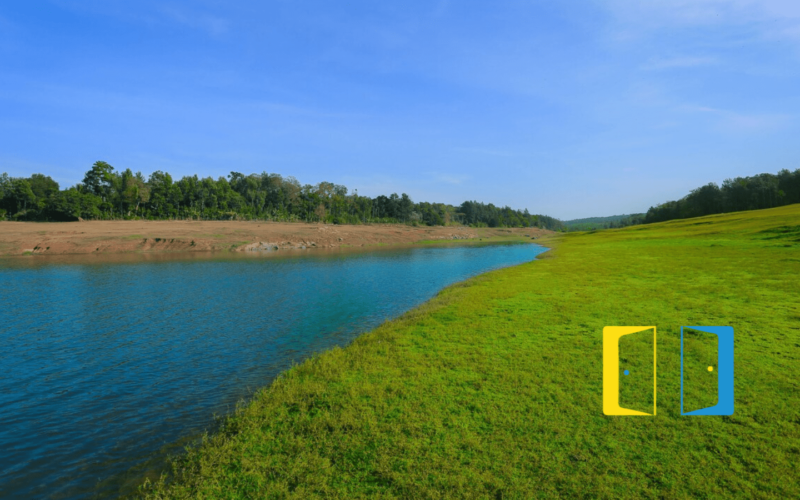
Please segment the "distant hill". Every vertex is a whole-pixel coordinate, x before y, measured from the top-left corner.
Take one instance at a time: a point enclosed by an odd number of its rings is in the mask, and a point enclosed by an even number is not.
[[[602,217],[595,217],[576,219],[563,222],[568,231],[584,231],[598,229],[603,229],[625,227],[631,225],[640,224],[644,221],[645,214],[639,213],[637,214],[627,214]]]
[[[679,200],[669,201],[650,208],[645,217],[645,223],[661,222],[676,219],[682,219],[722,213],[762,209],[800,203],[800,168],[792,172],[784,168],[776,174],[764,173],[748,177],[740,177],[725,179],[721,186],[711,183],[695,189]]]
[[[764,173],[747,177],[727,178],[720,186],[713,182],[695,189],[681,199],[667,202],[651,207],[646,214],[634,214],[576,219],[562,222],[568,231],[582,231],[622,227],[638,224],[645,224],[731,212],[765,209],[800,203],[800,168],[793,171],[784,169],[775,174]]]

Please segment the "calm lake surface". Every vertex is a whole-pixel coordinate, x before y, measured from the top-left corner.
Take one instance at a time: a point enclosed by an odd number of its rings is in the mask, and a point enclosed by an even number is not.
[[[35,258],[0,260],[0,498],[86,498],[116,495],[124,483],[142,480],[129,469],[175,449],[175,443],[187,442],[214,425],[214,415],[225,415],[257,388],[267,385],[277,374],[314,353],[346,344],[359,335],[431,298],[443,287],[489,270],[530,261],[546,249],[534,244],[499,246],[403,249],[355,254],[329,254],[309,250],[299,257],[147,261],[128,256],[126,263],[99,263],[90,259],[72,263]]]

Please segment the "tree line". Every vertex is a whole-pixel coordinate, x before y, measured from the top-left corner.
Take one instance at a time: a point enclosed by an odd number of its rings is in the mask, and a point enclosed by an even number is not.
[[[61,191],[57,182],[45,175],[35,174],[28,178],[13,178],[5,174],[0,175],[0,218],[23,221],[54,221],[134,219],[255,220],[321,222],[338,224],[403,223],[428,226],[458,224],[480,227],[537,227],[558,230],[563,228],[561,221],[551,217],[469,200],[458,206],[441,203],[415,202],[406,194],[381,195],[374,198],[358,195],[357,189],[351,194],[347,187],[329,182],[301,185],[294,177],[271,173],[245,175],[236,171],[218,179],[187,176],[175,181],[169,173],[156,170],[147,179],[141,172],[119,171],[103,160],[93,164],[81,183]]]
[[[568,232],[579,231],[585,231],[603,229],[609,229],[620,228],[644,223],[645,213],[636,213],[638,214],[619,215],[604,217],[597,217],[569,220],[564,222]]]
[[[687,196],[675,201],[670,201],[651,207],[646,214],[633,214],[625,216],[618,216],[582,219],[564,222],[568,231],[579,231],[625,227],[631,225],[661,222],[676,219],[682,219],[722,213],[771,208],[800,202],[800,169],[793,171],[784,169],[776,174],[764,173],[752,176],[726,179],[721,186],[713,182],[692,190]]]
[[[770,208],[796,203],[800,203],[800,168],[792,172],[785,169],[775,174],[764,173],[748,177],[738,177],[725,180],[721,186],[711,183],[693,190],[687,196],[676,201],[670,201],[650,208],[643,219],[645,223],[660,222],[675,219],[689,218],[721,213]]]

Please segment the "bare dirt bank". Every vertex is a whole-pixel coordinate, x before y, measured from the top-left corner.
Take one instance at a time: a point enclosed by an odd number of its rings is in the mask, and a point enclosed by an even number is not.
[[[0,222],[0,256],[32,254],[62,255],[67,254],[210,251],[271,251],[285,249],[350,247],[405,244],[434,240],[477,240],[534,239],[553,232],[535,228],[414,227],[402,225],[334,225],[295,223],[280,223],[252,221],[87,221],[58,223]]]

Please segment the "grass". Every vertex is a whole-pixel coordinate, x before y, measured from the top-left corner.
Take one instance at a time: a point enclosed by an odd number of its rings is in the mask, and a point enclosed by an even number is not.
[[[800,498],[800,258],[800,204],[775,209],[722,215],[590,233],[572,233],[548,239],[552,249],[539,261],[492,272],[443,290],[435,299],[359,338],[347,348],[331,350],[289,370],[226,420],[220,431],[174,461],[170,479],[147,483],[141,492],[153,498],[356,498],[370,496],[381,498]],[[731,325],[736,333],[736,411],[731,417],[680,417],[680,325]],[[658,329],[657,417],[605,417],[602,412],[602,328],[608,325],[656,325]],[[703,378],[704,364],[713,363],[715,347],[700,334],[687,340],[687,384],[698,386],[692,405],[708,403],[709,378]],[[652,338],[621,346],[621,364],[631,370],[631,386],[652,384]],[[646,408],[650,397],[622,387],[621,401]]]

